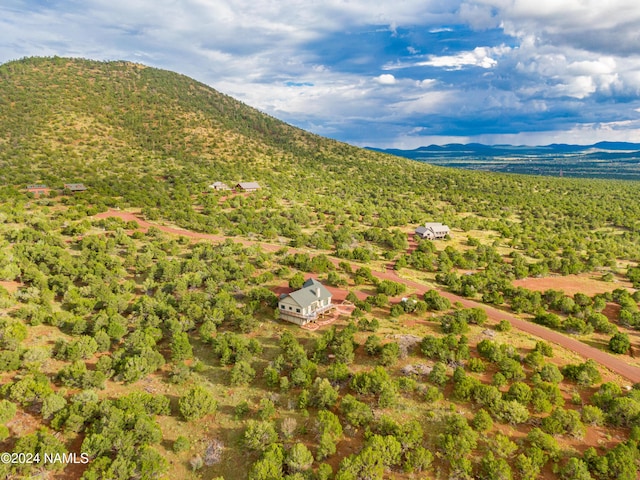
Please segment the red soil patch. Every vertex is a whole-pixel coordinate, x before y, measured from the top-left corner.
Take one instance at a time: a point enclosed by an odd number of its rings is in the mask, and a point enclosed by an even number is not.
[[[609,302],[606,306],[602,312],[611,322],[615,322],[619,317],[621,307],[618,303]]]
[[[4,287],[9,293],[13,293],[16,292],[21,285],[19,282],[9,281],[4,281],[0,280],[0,286]]]
[[[598,278],[599,274],[589,273],[584,273],[579,275],[553,276],[537,278],[530,278],[520,279],[513,281],[514,286],[526,288],[530,290],[543,292],[550,289],[563,291],[568,295],[572,295],[576,293],[583,293],[590,296],[600,293],[610,292],[618,288],[632,289],[631,283],[618,278],[615,282],[604,282]]]
[[[95,218],[104,218],[117,217],[127,221],[133,221],[137,222],[142,232],[146,232],[151,227],[156,228],[165,233],[182,236],[193,239],[199,239],[208,240],[216,242],[223,242],[230,238],[223,235],[210,234],[195,232],[165,225],[153,224],[139,217],[135,213],[113,210],[110,210],[96,215]],[[274,252],[283,247],[277,245],[255,241],[234,238],[234,241],[245,246],[259,245],[265,251]]]

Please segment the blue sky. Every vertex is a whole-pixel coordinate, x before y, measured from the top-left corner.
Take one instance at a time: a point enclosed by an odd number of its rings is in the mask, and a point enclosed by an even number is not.
[[[69,56],[105,60],[129,60],[186,74],[269,114],[310,131],[361,146],[415,148],[421,145],[470,142],[539,145],[553,143],[587,144],[602,140],[640,142],[640,4],[635,0],[481,0],[471,1],[377,0],[2,0],[0,7],[0,62],[31,56]]]

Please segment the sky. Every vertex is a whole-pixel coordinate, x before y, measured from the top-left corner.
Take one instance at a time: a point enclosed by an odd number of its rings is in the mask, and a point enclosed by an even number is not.
[[[423,145],[476,142],[490,144],[543,145],[554,143],[590,144],[599,141],[640,141],[640,2],[634,0],[123,0],[2,0],[0,4],[0,63],[29,56],[59,56],[106,60],[126,60],[185,74],[266,113],[311,132],[360,146],[413,149]]]

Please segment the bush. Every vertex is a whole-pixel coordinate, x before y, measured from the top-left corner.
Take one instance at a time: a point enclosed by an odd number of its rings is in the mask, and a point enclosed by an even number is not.
[[[0,400],[0,424],[4,424],[13,418],[17,412],[17,408],[15,404],[7,400]]]
[[[486,371],[486,364],[479,358],[475,358],[475,357],[468,360],[467,365],[466,365],[469,370],[470,371],[476,373],[481,373]]]
[[[428,376],[428,380],[432,383],[438,386],[442,386],[446,384],[448,380],[448,377],[446,373],[446,369],[445,365],[441,362],[436,362]]]
[[[428,469],[433,461],[433,454],[428,450],[421,446],[417,446],[416,448],[410,451],[405,454],[405,462],[403,466],[403,470],[408,473],[424,471]]]
[[[396,363],[400,355],[400,350],[399,345],[395,342],[390,342],[382,346],[380,353],[380,364],[384,366],[390,366]]]
[[[631,343],[627,334],[623,333],[617,333],[612,336],[609,342],[608,346],[611,351],[618,354],[624,354],[628,352],[631,346]]]
[[[604,414],[601,409],[596,406],[592,405],[585,405],[582,409],[581,415],[581,419],[583,423],[594,426],[599,426],[603,424],[604,420]]]
[[[210,392],[201,386],[194,386],[189,392],[179,399],[178,403],[180,412],[187,421],[198,419],[206,415],[214,413],[217,408],[217,403]]]
[[[506,401],[501,402],[497,410],[496,415],[500,421],[514,425],[526,422],[529,418],[529,411],[525,406],[514,400]]]
[[[446,297],[442,297],[437,291],[433,289],[428,291],[424,294],[423,298],[429,310],[442,311],[449,310],[451,307],[451,303]]]
[[[553,383],[557,384],[561,382],[564,378],[558,367],[554,364],[549,363],[544,365],[539,372],[540,378],[544,381]]]
[[[542,421],[541,427],[544,432],[551,434],[568,434],[580,438],[584,435],[585,429],[580,419],[580,415],[577,411],[571,410],[567,410],[560,408],[556,408],[549,416],[544,418]]]
[[[532,392],[531,394],[531,389],[526,383],[520,382],[514,382],[510,387],[508,391],[505,395],[505,400],[514,400],[524,405],[528,405],[531,400]]]
[[[290,472],[300,472],[308,470],[311,466],[314,460],[313,456],[306,446],[301,443],[295,443],[287,453],[285,460],[285,462]]]
[[[234,386],[243,385],[247,385],[252,382],[255,377],[256,373],[249,362],[244,360],[236,363],[233,367],[230,374],[230,384]]]
[[[370,407],[365,403],[361,402],[351,395],[349,394],[344,396],[340,405],[340,409],[344,416],[347,422],[356,427],[364,426],[370,424],[373,419],[373,413]]]
[[[491,417],[487,411],[481,408],[476,414],[471,421],[471,425],[476,431],[481,432],[488,431],[493,428],[493,421]]]
[[[495,327],[497,331],[502,332],[509,332],[512,328],[512,326],[510,322],[506,320],[501,320],[496,327]]]
[[[278,436],[274,424],[269,421],[261,421],[249,420],[243,437],[245,446],[251,450],[264,451],[278,440]]]
[[[377,292],[391,297],[395,297],[401,294],[406,290],[406,286],[400,283],[388,280],[382,280],[377,287]]]
[[[582,386],[591,386],[598,383],[602,380],[595,361],[590,359],[581,364],[571,364],[567,365],[562,368],[562,374],[567,378],[574,381]]]
[[[189,450],[190,446],[190,442],[189,441],[186,437],[182,436],[178,436],[176,440],[174,441],[173,446],[173,452],[178,453]]]

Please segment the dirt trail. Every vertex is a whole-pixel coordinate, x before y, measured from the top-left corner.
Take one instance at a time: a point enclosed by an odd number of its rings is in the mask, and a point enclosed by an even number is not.
[[[557,344],[580,355],[586,359],[592,359],[601,365],[635,383],[640,382],[640,368],[628,364],[622,359],[590,346],[568,336],[542,326],[518,318],[508,313],[475,301],[438,289],[441,295],[454,302],[460,302],[465,308],[480,307],[486,311],[490,319],[496,321],[507,320],[517,329],[535,336],[543,340]],[[204,239],[223,242],[229,238],[221,235],[204,234],[176,228],[154,224],[141,219],[134,214],[127,212],[111,210],[95,216],[98,218],[119,217],[126,221],[132,220],[137,222],[143,231],[153,226],[166,233],[181,235],[191,238]],[[414,290],[416,294],[423,295],[429,288],[414,281],[400,278],[390,263],[384,272],[372,272],[377,278],[390,280],[401,283]],[[233,238],[233,240],[246,246],[258,245],[266,251],[277,251],[281,246],[249,240]],[[340,260],[331,258],[332,262],[337,265]],[[290,248],[289,251],[297,251]]]
[[[623,360],[568,336],[540,325],[518,318],[506,312],[437,288],[439,294],[454,302],[459,302],[466,308],[480,307],[486,311],[490,319],[498,322],[504,320],[509,321],[513,327],[547,341],[557,344],[582,356],[594,360],[603,366],[635,383],[640,382],[640,368],[630,365]],[[413,281],[399,277],[394,270],[388,268],[386,272],[374,274],[379,278],[386,279],[402,283],[411,288],[415,289],[418,295],[422,295],[429,289],[423,285]]]

